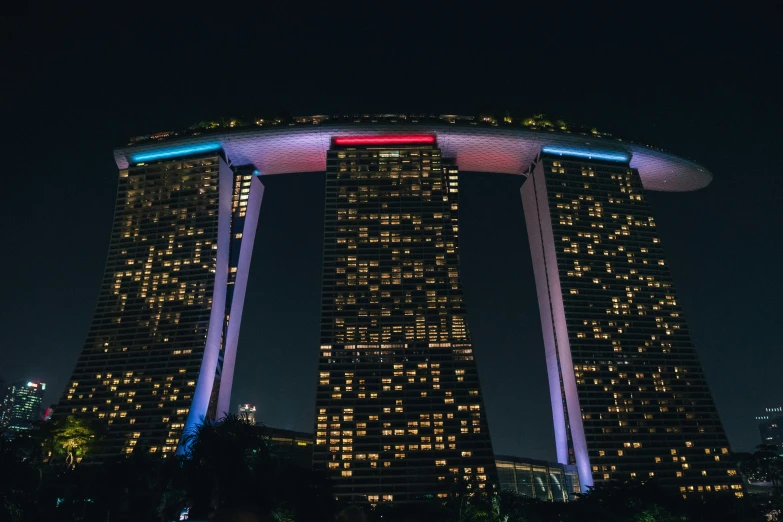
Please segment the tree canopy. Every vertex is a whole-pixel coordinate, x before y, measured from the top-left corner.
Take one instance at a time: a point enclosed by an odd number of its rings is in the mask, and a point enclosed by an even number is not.
[[[190,520],[274,520],[280,522],[336,521],[345,522],[665,522],[778,521],[783,510],[783,497],[780,493],[780,455],[765,446],[755,453],[737,455],[741,471],[751,480],[763,480],[775,484],[769,495],[736,497],[730,492],[688,496],[657,486],[654,481],[603,484],[567,503],[547,502],[510,493],[482,494],[456,486],[446,499],[431,498],[414,504],[347,505],[336,501],[327,476],[300,467],[279,455],[260,430],[239,416],[229,415],[217,421],[204,421],[185,437],[185,455],[164,457],[137,446],[132,453],[98,463],[91,459],[101,438],[101,430],[75,417],[64,417],[10,439],[0,439],[0,521],[23,522],[45,520],[93,522],[166,521],[178,520],[183,509],[189,509]]]

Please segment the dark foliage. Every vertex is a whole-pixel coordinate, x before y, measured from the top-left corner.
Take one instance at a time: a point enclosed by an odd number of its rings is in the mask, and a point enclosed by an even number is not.
[[[51,427],[34,430],[29,434],[0,440],[0,522],[56,521],[113,522],[178,520],[183,508],[190,507],[190,520],[233,520],[233,515],[253,516],[247,520],[323,520],[323,515],[337,512],[328,481],[322,476],[297,467],[285,459],[278,459],[263,436],[246,421],[235,416],[228,416],[218,422],[201,424],[188,438],[189,450],[184,456],[162,459],[139,446],[128,458],[119,458],[98,464],[85,459],[80,463],[66,461],[67,452],[52,452],[59,433]],[[87,448],[70,448],[72,454],[89,455]],[[81,426],[74,430],[70,420],[68,430],[81,432]]]
[[[470,495],[469,490],[457,487],[448,499],[424,499],[419,503],[406,505],[344,506],[335,502],[327,478],[276,456],[275,450],[256,429],[241,418],[230,415],[217,422],[205,422],[186,438],[188,450],[184,456],[162,459],[140,447],[127,458],[120,458],[100,464],[66,459],[67,454],[88,456],[95,432],[71,419],[8,439],[0,438],[0,522],[61,521],[104,522],[161,521],[178,520],[182,508],[190,508],[190,520],[246,521],[431,522],[711,522],[777,521],[783,505],[779,488],[770,488],[770,495],[736,497],[732,494],[683,495],[660,488],[653,482],[610,483],[596,488],[571,503],[554,503],[521,497],[507,492],[492,496]],[[741,469],[749,477],[764,477],[779,486],[778,456],[765,448],[753,455],[737,455]],[[79,446],[56,450],[67,434],[78,434]]]

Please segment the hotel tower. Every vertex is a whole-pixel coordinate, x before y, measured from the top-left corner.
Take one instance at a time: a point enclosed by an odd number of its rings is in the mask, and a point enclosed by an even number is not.
[[[321,339],[314,453],[314,466],[333,470],[334,493],[349,500],[403,501],[446,496],[458,481],[468,488],[484,489],[495,482],[493,456],[459,274],[458,169],[443,157],[432,136],[408,136],[400,145],[390,138],[336,138],[327,156]]]
[[[129,454],[139,448],[146,452],[168,454],[177,450],[186,429],[196,425],[204,417],[230,411],[230,393],[247,276],[263,186],[250,169],[231,169],[220,151],[194,150],[186,157],[176,154],[139,154],[128,168],[120,170],[117,200],[107,262],[96,311],[83,349],[55,414],[91,415],[107,422],[107,436],[98,444],[94,457]]]
[[[741,483],[730,459],[728,443],[691,340],[639,173],[628,165],[628,156],[608,153],[584,156],[545,148],[521,189],[536,282],[547,361],[558,461],[577,465],[581,479],[594,483],[612,480],[652,480],[665,485],[676,485],[684,493],[734,489],[741,494]]]

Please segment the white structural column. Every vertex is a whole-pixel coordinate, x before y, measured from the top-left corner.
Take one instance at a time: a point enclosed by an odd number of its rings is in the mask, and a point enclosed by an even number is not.
[[[228,322],[224,347],[224,355],[216,414],[217,420],[232,411],[230,403],[237,348],[247,284],[259,214],[264,192],[264,186],[258,177],[254,177],[251,182],[244,225],[242,232],[242,239]]]
[[[177,450],[180,454],[185,451],[187,438],[194,428],[206,417],[217,368],[223,331],[229,263],[229,252],[231,228],[232,194],[234,174],[226,162],[220,158],[219,167],[219,204],[218,227],[214,286],[209,323],[200,371],[180,443]]]
[[[543,164],[539,161],[531,169],[521,189],[521,193],[533,264],[545,348],[558,461],[563,464],[571,464],[569,441],[578,470],[581,488],[584,492],[593,485],[593,481],[584,432],[569,341],[559,273]]]

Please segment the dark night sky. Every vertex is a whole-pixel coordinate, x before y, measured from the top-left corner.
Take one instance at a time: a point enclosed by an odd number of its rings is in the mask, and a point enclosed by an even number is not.
[[[652,11],[635,5],[613,13],[572,9],[552,3],[549,9],[460,11],[459,4],[443,4],[442,9],[410,8],[382,3],[383,7],[310,12],[301,4],[254,13],[216,7],[199,17],[194,9],[171,18],[157,10],[135,19],[127,13],[100,21],[62,13],[3,18],[0,33],[0,106],[4,138],[0,350],[0,373],[6,380],[41,379],[50,384],[47,402],[56,402],[80,351],[96,301],[107,250],[116,186],[112,149],[129,136],[185,126],[202,119],[259,110],[297,114],[411,111],[473,114],[482,106],[528,114],[539,111],[659,146],[702,163],[715,174],[711,187],[692,194],[649,193],[696,346],[734,450],[750,450],[759,438],[751,418],[764,407],[783,404],[781,326],[781,168],[781,46],[773,14],[669,10],[661,3]],[[462,175],[462,274],[495,451],[554,459],[545,366],[533,276],[519,194],[520,177],[466,173]],[[233,402],[256,402],[267,425],[311,430],[318,339],[324,184],[321,175],[311,173],[267,178],[239,351]]]

